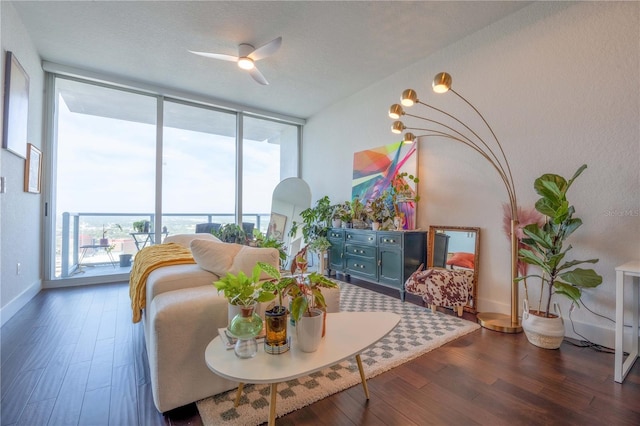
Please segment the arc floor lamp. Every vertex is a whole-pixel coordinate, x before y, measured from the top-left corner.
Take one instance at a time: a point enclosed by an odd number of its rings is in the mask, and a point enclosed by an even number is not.
[[[439,94],[450,92],[454,94],[468,105],[482,120],[491,134],[491,139],[486,141],[472,128],[453,115],[432,105],[421,102],[413,89],[408,89],[403,92],[401,98],[401,104],[392,104],[389,110],[389,117],[396,120],[392,125],[392,132],[400,134],[406,130],[423,131],[428,133],[417,135],[407,131],[404,135],[404,141],[409,143],[418,138],[442,138],[462,143],[478,153],[491,164],[499,175],[507,192],[511,214],[511,315],[485,312],[478,313],[477,318],[480,325],[488,329],[506,333],[517,333],[523,331],[518,316],[518,283],[515,281],[518,275],[518,242],[515,231],[518,224],[518,214],[517,201],[513,179],[509,163],[501,145],[493,130],[483,116],[468,100],[451,88],[452,78],[447,72],[441,72],[436,75],[432,83],[433,91]],[[435,118],[410,114],[404,111],[404,107],[410,107],[418,103],[432,111]],[[406,127],[403,122],[399,120],[402,115],[426,121],[429,127]]]

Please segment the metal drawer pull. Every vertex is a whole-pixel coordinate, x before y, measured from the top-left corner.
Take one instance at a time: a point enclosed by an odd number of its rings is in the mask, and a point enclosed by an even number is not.
[[[356,263],[352,266],[354,266],[354,268],[358,268],[363,269],[365,268],[365,265],[361,265]]]
[[[394,243],[397,242],[393,239],[389,239],[385,238],[384,237],[383,242],[390,243]]]
[[[353,253],[360,254],[364,254],[365,252],[366,251],[362,250],[353,249]]]
[[[375,239],[373,237],[369,237],[368,239],[369,241],[373,241]]]

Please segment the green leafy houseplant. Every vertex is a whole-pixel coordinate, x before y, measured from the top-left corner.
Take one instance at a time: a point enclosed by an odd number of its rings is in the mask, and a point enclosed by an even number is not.
[[[242,227],[234,223],[228,223],[223,225],[216,231],[212,229],[212,234],[220,239],[221,241],[231,243],[246,244],[246,235]]]
[[[258,229],[254,229],[253,232],[254,242],[256,247],[265,248],[275,248],[278,250],[281,263],[285,262],[287,258],[287,254],[284,248],[285,247],[285,243],[271,236],[266,236]]]
[[[538,311],[541,316],[549,317],[552,297],[555,294],[566,296],[578,305],[583,289],[596,287],[602,283],[602,277],[592,269],[575,268],[578,264],[597,263],[599,259],[579,260],[564,260],[572,246],[564,246],[565,242],[570,235],[582,225],[582,220],[574,216],[575,212],[574,206],[570,205],[566,197],[567,191],[578,176],[587,168],[586,164],[580,167],[569,181],[555,174],[545,174],[534,181],[534,189],[541,198],[536,202],[535,209],[546,217],[546,221],[541,227],[537,222],[523,227],[524,237],[521,242],[529,248],[519,249],[519,259],[527,264],[536,266],[540,269],[540,274],[531,274],[518,278],[519,281],[534,277],[540,279],[541,283],[540,299],[538,305]],[[542,311],[543,296],[546,292],[546,303]]]
[[[213,283],[218,292],[222,292],[225,298],[233,305],[250,306],[257,302],[267,302],[274,299],[275,295],[271,289],[265,286],[265,282],[260,282],[261,268],[258,263],[252,270],[252,276],[247,276],[242,270],[236,275],[229,272],[219,280]]]
[[[260,262],[259,265],[262,270],[269,275],[272,279],[265,284],[265,288],[277,292],[281,307],[286,296],[291,297],[291,316],[297,322],[307,310],[307,313],[313,306],[322,309],[326,307],[326,303],[322,294],[320,288],[334,288],[338,285],[321,274],[313,272],[305,277],[306,270],[300,270],[298,277],[282,277],[279,270],[268,264]]]
[[[331,223],[332,215],[334,207],[331,205],[329,197],[327,195],[316,201],[316,206],[305,209],[301,212],[302,224],[295,221],[293,223],[289,235],[291,236],[295,236],[299,227],[301,226],[303,237],[306,242],[309,243],[320,236],[326,236]]]

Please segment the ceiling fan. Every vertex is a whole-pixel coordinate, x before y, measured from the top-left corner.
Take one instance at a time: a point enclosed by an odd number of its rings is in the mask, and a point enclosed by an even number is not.
[[[255,65],[255,61],[265,58],[273,54],[280,48],[282,41],[282,36],[275,39],[257,48],[249,44],[243,43],[238,46],[238,55],[236,56],[226,54],[191,51],[190,52],[205,57],[229,61],[236,62],[241,69],[248,70],[252,78],[257,82],[263,85],[268,85],[269,83]]]

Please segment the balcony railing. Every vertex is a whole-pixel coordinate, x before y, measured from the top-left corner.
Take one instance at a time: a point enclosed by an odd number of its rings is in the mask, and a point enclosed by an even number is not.
[[[163,214],[161,230],[155,230],[153,226],[157,215],[148,213],[88,213],[66,212],[62,214],[61,223],[57,225],[56,248],[56,277],[67,278],[82,270],[82,266],[119,266],[120,255],[135,255],[139,249],[156,241],[161,242],[166,235],[190,233],[195,233],[196,224],[215,222],[223,224],[235,222],[235,213],[181,213]],[[248,213],[243,215],[243,222],[253,223],[261,232],[266,233],[269,221],[270,213]],[[149,233],[135,235],[132,224],[137,221],[148,221],[151,225]],[[109,241],[101,241],[104,237]]]

